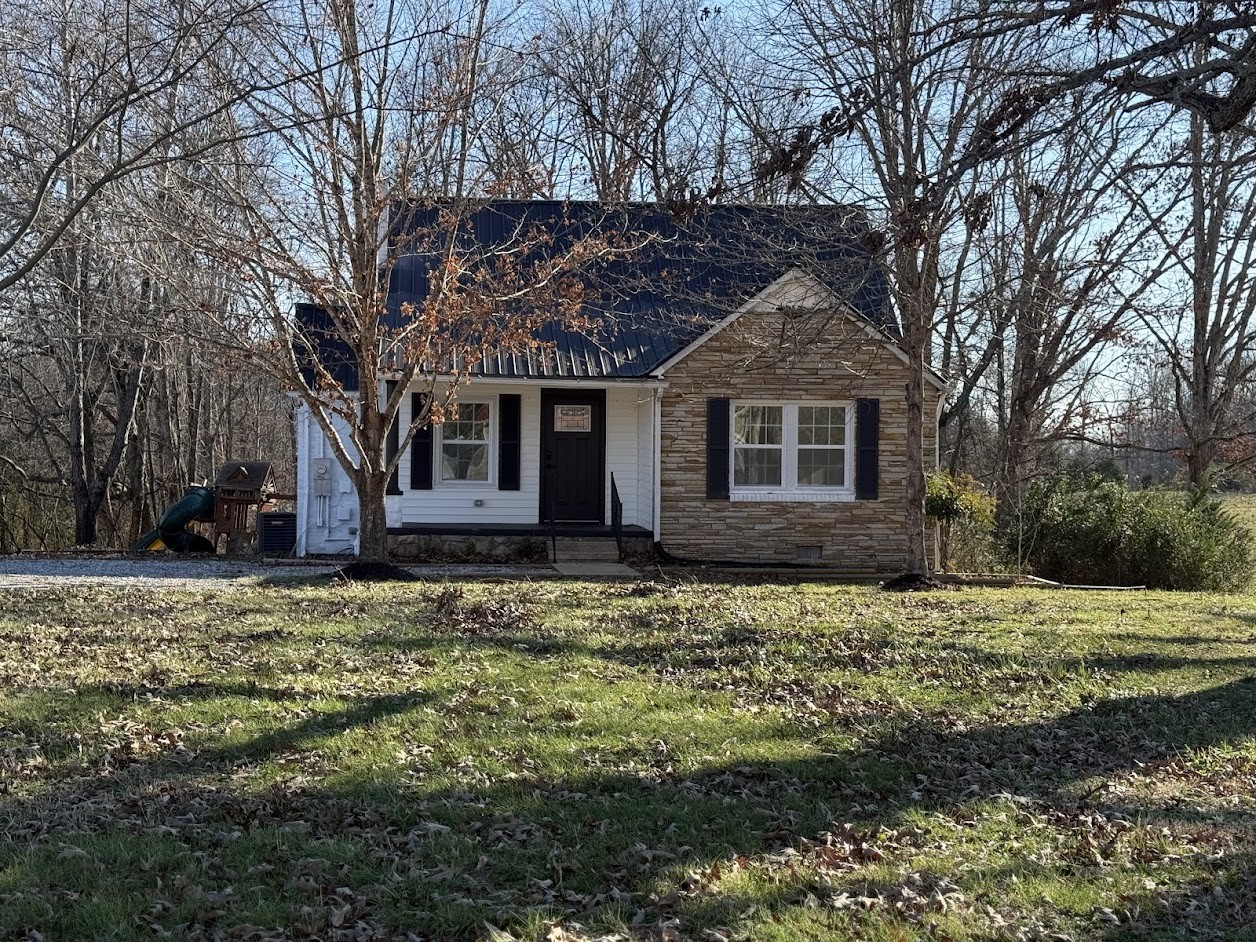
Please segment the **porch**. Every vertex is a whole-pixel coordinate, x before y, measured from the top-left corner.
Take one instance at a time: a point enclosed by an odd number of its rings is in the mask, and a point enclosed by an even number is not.
[[[550,538],[552,532],[560,537],[571,538],[614,539],[615,534],[613,526],[597,524],[556,524],[552,527],[547,524],[484,524],[440,523],[422,524],[412,523],[387,528],[389,536],[415,535],[420,536],[485,537]],[[640,539],[652,539],[651,530],[634,524],[623,526],[621,531],[623,538]]]
[[[390,555],[399,560],[486,560],[520,562],[605,562],[618,561],[625,556],[640,556],[652,552],[654,538],[649,529],[636,525],[623,525],[617,533],[614,526],[594,524],[406,524],[388,528]]]
[[[626,554],[650,553],[654,539],[655,477],[658,462],[657,387],[642,383],[570,383],[504,382],[486,378],[470,381],[459,393],[455,410],[441,425],[422,427],[407,448],[401,448],[401,431],[424,406],[422,390],[416,386],[403,400],[390,447],[399,461],[385,501],[390,546],[398,559],[544,559],[560,541],[568,545],[571,559],[618,559],[616,529]],[[308,415],[298,415],[298,553],[341,553],[355,550],[359,515],[354,488],[330,453],[329,445]]]
[[[410,535],[548,537],[550,520],[584,538],[609,537],[617,506],[622,524],[652,532],[654,506],[653,479],[658,440],[654,422],[654,389],[634,384],[557,386],[473,380],[459,392],[455,414],[439,427],[425,428],[399,457],[395,488],[387,501],[390,527]],[[403,403],[398,425],[404,427],[420,403],[413,395]],[[438,527],[440,533],[413,528]]]

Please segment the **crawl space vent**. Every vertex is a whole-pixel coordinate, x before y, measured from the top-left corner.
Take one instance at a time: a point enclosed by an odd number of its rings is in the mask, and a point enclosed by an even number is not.
[[[822,555],[822,546],[818,545],[801,545],[796,547],[796,560],[800,561],[811,562],[820,560]]]

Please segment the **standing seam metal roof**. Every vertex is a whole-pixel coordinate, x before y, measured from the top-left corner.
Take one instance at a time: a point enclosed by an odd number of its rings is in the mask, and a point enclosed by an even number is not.
[[[471,374],[502,377],[620,379],[645,377],[787,271],[797,268],[812,274],[871,323],[894,335],[898,333],[890,308],[884,272],[873,256],[873,238],[861,213],[848,207],[721,205],[701,207],[683,218],[656,204],[608,205],[588,202],[492,201],[466,215],[460,236],[459,253],[483,251],[485,264],[492,264],[492,253],[513,246],[536,259],[542,251],[563,251],[590,237],[618,240],[639,247],[579,273],[587,298],[585,309],[596,318],[597,326],[588,332],[567,331],[557,324],[543,326],[534,336],[546,348],[524,355],[487,352]],[[413,206],[397,214],[393,236],[396,254],[389,285],[389,317],[400,327],[403,303],[421,305],[428,291],[428,274],[444,236],[439,230],[440,203]]]

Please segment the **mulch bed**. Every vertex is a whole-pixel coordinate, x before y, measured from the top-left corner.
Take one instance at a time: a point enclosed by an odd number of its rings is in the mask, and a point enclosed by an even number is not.
[[[922,574],[905,573],[887,581],[880,586],[884,591],[905,592],[941,590],[950,588],[950,586]]]
[[[345,565],[331,574],[329,578],[333,581],[350,582],[404,582],[419,581],[419,577],[408,570],[387,562],[377,562],[359,561]]]

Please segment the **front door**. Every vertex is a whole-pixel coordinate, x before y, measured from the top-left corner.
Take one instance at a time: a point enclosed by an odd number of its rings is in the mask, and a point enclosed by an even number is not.
[[[603,523],[603,507],[605,448],[604,426],[605,390],[572,391],[560,390],[541,390],[541,467],[542,473],[540,518],[542,522],[571,523]]]

